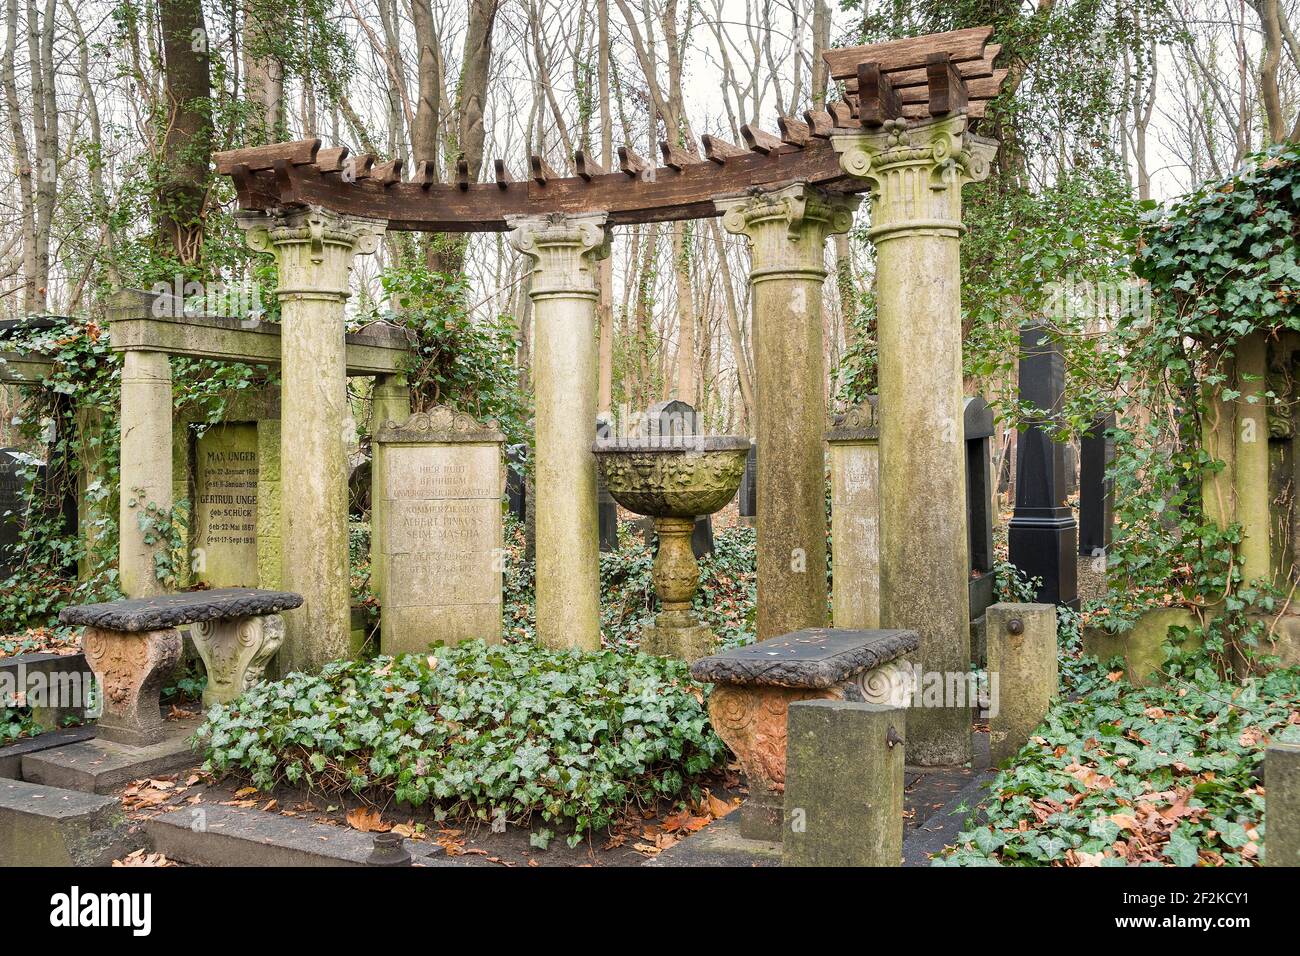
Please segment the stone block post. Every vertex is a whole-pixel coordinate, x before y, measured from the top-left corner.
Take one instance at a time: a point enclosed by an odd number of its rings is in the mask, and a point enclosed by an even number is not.
[[[831,458],[832,590],[834,626],[838,628],[878,629],[880,620],[880,560],[879,435],[874,397],[839,417],[826,436]]]
[[[825,415],[822,289],[825,277],[824,250],[826,236],[849,230],[858,198],[828,193],[798,182],[781,189],[714,200],[727,231],[748,237],[752,255],[750,276],[756,380],[758,641],[827,623],[825,457],[822,441]]]
[[[346,429],[350,421],[347,407],[344,312],[354,256],[374,252],[385,230],[384,221],[340,216],[314,206],[275,214],[245,214],[240,220],[253,250],[274,254],[277,260],[281,314],[281,389],[282,587],[303,595],[303,607],[285,616],[286,631],[280,659],[282,669],[313,671],[350,653],[350,597],[348,555]]]
[[[593,423],[597,416],[598,350],[596,315],[598,298],[597,262],[609,254],[609,234],[602,214],[510,218],[512,246],[532,261],[530,296],[534,309],[532,376],[535,393],[534,484],[529,506],[535,504],[536,624],[540,642],[549,647],[599,650],[599,554],[596,467],[591,451]]]
[[[375,377],[372,395],[372,433],[388,422],[404,422],[411,415],[411,391],[405,375],[394,374]]]
[[[969,609],[960,290],[961,189],[966,182],[986,178],[996,144],[968,133],[964,114],[918,122],[888,121],[878,130],[835,135],[832,140],[845,172],[871,181],[871,237],[877,248],[877,314],[879,341],[881,515],[881,625],[915,630],[921,635],[917,664],[924,673],[966,674],[970,661]],[[943,707],[917,707],[908,716],[908,762],[924,765],[962,764],[971,758],[971,720],[967,702],[950,701]]]
[[[142,598],[162,593],[163,588],[156,575],[155,553],[167,544],[141,526],[141,519],[154,509],[158,518],[167,518],[173,505],[172,468],[172,380],[168,354],[154,351],[130,350],[124,353],[121,377],[121,426],[119,533],[119,572],[121,588],[129,598]]]
[[[1017,754],[1043,719],[1051,702],[1058,697],[1058,668],[1055,606],[1048,604],[1021,604],[997,603],[986,609],[987,665],[989,680],[989,716],[991,760],[995,765]]]
[[[1300,867],[1300,744],[1288,743],[1273,743],[1266,749],[1265,766],[1265,843],[1264,864],[1270,867]]]
[[[901,866],[904,814],[904,748],[906,708],[870,703],[822,699],[792,702],[789,706],[784,803],[785,830],[782,845],[782,861],[784,866]]]

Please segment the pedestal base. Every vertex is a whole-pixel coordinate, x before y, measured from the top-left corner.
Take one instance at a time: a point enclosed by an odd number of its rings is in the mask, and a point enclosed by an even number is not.
[[[174,627],[134,632],[117,631],[98,627],[86,627],[82,639],[86,662],[100,679],[104,710],[98,721],[98,739],[133,747],[143,747],[160,742],[165,737],[165,725],[160,713],[160,695],[163,683],[179,661],[182,648],[181,634]]]
[[[710,628],[700,624],[684,627],[662,626],[654,624],[646,624],[642,637],[642,650],[646,653],[660,656],[677,658],[690,663],[713,653],[716,638]]]

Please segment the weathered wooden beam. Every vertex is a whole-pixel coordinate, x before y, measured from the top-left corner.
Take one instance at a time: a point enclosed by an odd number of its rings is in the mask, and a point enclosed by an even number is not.
[[[574,155],[574,164],[577,175],[585,181],[590,182],[594,176],[604,175],[608,172],[598,163],[593,160],[585,150],[577,150]]]
[[[936,52],[948,52],[955,62],[983,59],[987,42],[992,32],[991,25],[861,46],[827,50],[823,55],[833,79],[845,79],[856,75],[858,65],[864,62],[876,62],[883,71],[923,67],[929,54]]]
[[[902,104],[898,94],[894,89],[887,76],[882,73],[878,63],[863,63],[858,65],[858,116],[861,126],[867,128],[879,127],[887,120],[902,117]]]
[[[811,135],[820,139],[827,139],[832,135],[835,125],[835,119],[828,111],[806,111],[804,115],[808,125]]]
[[[930,55],[927,61],[928,85],[928,110],[931,115],[936,116],[946,115],[964,108],[968,102],[967,86],[948,53],[941,52]]]
[[[463,191],[467,190],[470,182],[469,177],[468,163],[465,156],[462,154],[457,157],[455,167],[456,165],[455,177],[456,185]]]
[[[692,165],[702,163],[701,159],[678,145],[665,141],[660,141],[660,148],[665,166],[679,172]]]
[[[652,168],[652,164],[627,146],[620,146],[618,150],[621,172],[632,177],[640,176],[645,170]]]
[[[332,147],[318,151],[314,165],[322,173],[341,172],[344,167],[344,163],[350,152],[348,147]]]
[[[725,165],[730,159],[747,155],[747,151],[740,148],[726,141],[705,133],[701,137],[706,159],[720,165]]]
[[[827,105],[836,129],[855,129],[859,127],[859,122],[852,106],[847,101],[836,101]]]
[[[274,160],[273,170],[276,190],[281,204],[288,205],[295,204],[298,200],[294,178],[289,173],[290,165],[288,161],[283,159]]]
[[[375,162],[375,156],[371,154],[362,154],[348,158],[344,165],[343,176],[344,180],[360,181],[370,178],[372,169]]]
[[[801,148],[807,147],[812,138],[812,132],[809,125],[792,117],[778,117],[778,126],[781,132],[782,138],[785,143]]]
[[[381,185],[386,187],[401,181],[401,173],[403,162],[400,158],[375,165],[372,169],[370,178]]]
[[[743,124],[740,129],[741,134],[748,148],[752,151],[767,155],[782,148],[784,144],[780,138],[749,124]]]
[[[531,178],[540,186],[546,186],[548,182],[562,178],[547,162],[544,158],[535,154],[530,157]]]
[[[320,145],[319,137],[294,141],[218,152],[213,155],[218,174],[229,175],[237,165],[244,165],[251,171],[273,169],[276,161],[283,161],[293,166],[309,165],[315,161]]]
[[[968,82],[977,78],[988,77],[994,74],[994,60],[1002,47],[997,44],[991,44],[986,47],[984,58],[954,63],[961,74]],[[928,87],[928,78],[926,66],[922,65],[917,67],[899,70],[885,70],[896,90],[903,94],[909,87]],[[844,88],[847,93],[855,93],[857,89],[857,80],[856,75],[843,79]]]
[[[502,190],[507,189],[508,185],[512,180],[506,167],[503,159],[498,158],[494,160],[494,169],[495,181],[498,188]]]

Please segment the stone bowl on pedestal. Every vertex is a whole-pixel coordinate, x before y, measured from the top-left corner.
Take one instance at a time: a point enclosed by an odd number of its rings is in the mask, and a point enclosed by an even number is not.
[[[699,578],[698,566],[690,544],[696,516],[712,514],[727,504],[738,490],[750,447],[748,438],[725,436],[677,436],[660,438],[602,439],[592,446],[604,485],[616,502],[636,514],[653,517],[660,546],[654,562],[653,578],[662,609],[643,633],[642,649],[649,653],[692,661],[712,653],[714,636],[707,626],[700,624],[690,609]]]

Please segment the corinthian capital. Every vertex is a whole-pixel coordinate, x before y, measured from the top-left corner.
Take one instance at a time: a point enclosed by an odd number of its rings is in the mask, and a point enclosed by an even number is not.
[[[340,215],[315,205],[270,213],[248,212],[238,215],[238,224],[245,230],[247,243],[252,250],[276,255],[280,272],[279,293],[348,295],[348,277],[354,255],[375,253],[386,230],[387,220]]]
[[[750,238],[755,273],[773,270],[799,272],[824,272],[823,247],[826,236],[847,231],[852,225],[854,211],[859,203],[858,197],[825,191],[804,183],[796,183],[774,190],[754,187],[743,194],[715,199],[715,208],[721,213],[723,226],[729,232]]]
[[[606,213],[571,215],[557,213],[545,216],[525,217],[506,217],[511,229],[509,240],[514,249],[532,259],[534,279],[531,294],[535,296],[548,292],[572,292],[596,294],[598,287],[594,264],[610,254],[610,236]]]
[[[839,134],[832,137],[833,146],[840,155],[840,165],[846,174],[869,181],[872,195],[872,238],[878,239],[901,229],[924,229],[955,233],[961,232],[961,188],[968,182],[986,179],[998,143],[969,133],[964,113],[921,122],[898,119],[886,121],[879,130]]]

